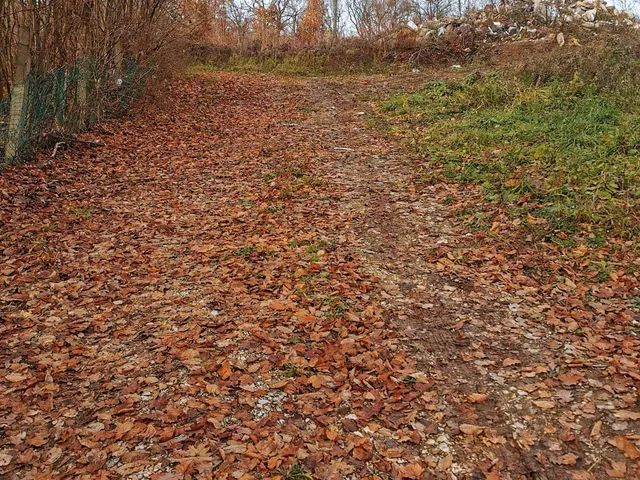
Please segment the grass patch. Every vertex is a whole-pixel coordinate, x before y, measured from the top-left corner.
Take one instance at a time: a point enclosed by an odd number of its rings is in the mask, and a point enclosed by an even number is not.
[[[85,208],[77,207],[69,207],[66,209],[66,213],[84,220],[91,218],[92,214],[90,210]]]
[[[247,257],[254,253],[256,251],[256,247],[253,245],[246,245],[241,248],[237,249],[234,253],[236,256]]]
[[[306,471],[302,465],[296,460],[293,464],[287,467],[281,467],[280,472],[282,476],[283,480],[314,480],[313,475]]]
[[[303,77],[350,74],[371,74],[388,73],[405,70],[407,67],[373,60],[367,61],[337,62],[334,55],[301,52],[284,55],[273,55],[257,56],[234,54],[226,59],[219,61],[194,65],[188,69],[188,74],[195,74],[212,71],[229,71],[241,73],[264,73],[288,76],[299,76]]]
[[[554,231],[577,232],[583,224],[595,225],[599,233],[592,241],[600,243],[606,231],[629,238],[640,233],[640,109],[619,96],[607,94],[575,78],[570,82],[557,81],[543,86],[528,84],[514,77],[496,74],[474,74],[459,82],[431,82],[415,93],[397,95],[382,103],[381,111],[393,118],[396,130],[411,138],[413,146],[439,171],[442,179],[480,185],[486,201],[505,203],[511,215],[533,220],[530,225],[544,237]]]

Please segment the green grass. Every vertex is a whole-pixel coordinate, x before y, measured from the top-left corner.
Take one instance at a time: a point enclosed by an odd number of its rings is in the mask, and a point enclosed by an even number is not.
[[[315,478],[310,473],[306,471],[304,467],[296,460],[293,464],[287,467],[280,467],[280,473],[284,480],[312,480]]]
[[[354,61],[346,62],[335,56],[300,52],[282,56],[271,56],[257,57],[234,54],[228,60],[218,63],[193,65],[189,68],[187,73],[191,75],[209,71],[229,71],[241,73],[266,73],[289,76],[300,76],[304,77],[315,76],[353,74],[370,74],[387,73],[406,70],[405,66],[392,64],[379,61]]]
[[[84,220],[90,219],[92,215],[90,210],[85,208],[75,207],[70,207],[66,209],[68,214],[72,215]]]
[[[489,74],[482,76],[475,74],[460,82],[431,82],[415,93],[397,95],[380,104],[382,112],[391,117],[396,131],[411,138],[413,146],[433,165],[439,168],[443,177],[454,181],[479,184],[486,200],[505,204],[513,216],[535,217],[537,230],[575,232],[584,224],[597,225],[599,242],[603,231],[630,237],[640,232],[640,109],[627,101],[598,91],[575,79],[571,82],[557,82],[541,87],[529,85],[507,75]]]
[[[247,257],[249,256],[256,251],[256,247],[253,245],[246,245],[241,248],[236,250],[235,251],[234,253],[236,256]]]

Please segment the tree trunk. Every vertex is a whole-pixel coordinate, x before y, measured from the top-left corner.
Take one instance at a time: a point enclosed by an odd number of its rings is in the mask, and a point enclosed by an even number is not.
[[[15,159],[24,140],[26,114],[25,108],[28,92],[27,78],[29,73],[30,63],[31,24],[27,17],[25,21],[20,25],[14,82],[11,94],[10,115],[7,142],[5,148],[5,161],[9,162]]]
[[[332,34],[334,38],[337,38],[338,32],[338,0],[332,0]]]

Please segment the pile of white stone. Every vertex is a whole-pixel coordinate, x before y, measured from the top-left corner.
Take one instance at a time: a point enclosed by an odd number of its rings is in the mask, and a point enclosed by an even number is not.
[[[483,9],[473,11],[463,18],[448,17],[428,22],[419,28],[419,35],[424,38],[446,35],[472,35],[487,39],[506,39],[539,38],[548,36],[550,32],[557,32],[559,27],[566,24],[579,25],[588,29],[604,28],[608,26],[626,26],[634,28],[640,28],[639,24],[631,13],[617,10],[614,6],[608,5],[606,1],[580,1],[569,3],[563,0],[518,0],[499,7],[489,4]]]

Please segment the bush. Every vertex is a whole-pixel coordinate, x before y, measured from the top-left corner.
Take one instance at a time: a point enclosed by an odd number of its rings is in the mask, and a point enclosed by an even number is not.
[[[308,74],[382,72],[435,65],[460,59],[469,55],[473,50],[473,39],[452,35],[448,35],[422,40],[417,38],[417,32],[407,29],[373,39],[347,38],[328,40],[314,46],[302,45],[293,40],[274,46],[264,46],[255,41],[243,48],[231,48],[226,46],[208,45],[196,45],[191,48],[191,53],[194,63],[204,65],[210,68],[252,72],[256,71],[277,73]]]

